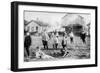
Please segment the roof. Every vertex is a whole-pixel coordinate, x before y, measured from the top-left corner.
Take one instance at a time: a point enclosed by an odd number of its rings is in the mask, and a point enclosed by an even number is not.
[[[47,23],[45,23],[41,21],[32,20],[25,25],[27,25],[31,23],[32,22],[34,22],[40,26],[42,26],[46,27],[50,25]]]
[[[62,19],[62,25],[65,26],[71,25],[78,24],[84,25],[84,19],[81,15],[73,14],[66,14]]]

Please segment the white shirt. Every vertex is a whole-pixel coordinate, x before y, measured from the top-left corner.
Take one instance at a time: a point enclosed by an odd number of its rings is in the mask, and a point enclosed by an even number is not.
[[[55,43],[59,43],[59,40],[56,36],[55,39]]]
[[[70,35],[72,38],[74,36],[72,32],[71,31]]]

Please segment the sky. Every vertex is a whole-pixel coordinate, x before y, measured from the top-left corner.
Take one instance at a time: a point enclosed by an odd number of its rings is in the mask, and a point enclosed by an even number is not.
[[[50,12],[52,13],[48,12],[39,12],[29,11],[25,11],[24,15],[26,16],[24,16],[25,20],[29,21],[33,20],[37,20],[38,17],[38,20],[49,23],[50,25],[54,26],[59,23],[61,23],[61,18],[67,13],[60,13]]]
[[[37,19],[44,22],[49,23],[52,27],[57,28],[55,27],[59,27],[62,22],[62,17],[63,17],[67,14],[69,13],[65,12],[67,13],[63,12],[64,13],[58,12],[46,12],[32,11],[24,11],[24,19],[28,21],[34,20],[38,20]],[[78,14],[81,15],[83,18],[84,16],[84,19],[86,23],[90,22],[91,19],[89,18],[91,18],[89,14]],[[73,12],[73,14],[74,14],[74,13]]]

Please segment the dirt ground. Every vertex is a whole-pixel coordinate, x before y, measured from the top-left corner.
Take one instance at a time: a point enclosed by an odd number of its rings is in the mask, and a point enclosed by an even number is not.
[[[89,59],[90,57],[90,37],[86,37],[85,41],[86,39],[86,44],[84,44],[80,38],[81,37],[76,37],[75,35],[74,40],[74,41],[75,42],[71,43],[69,37],[67,41],[67,46],[66,50],[69,52],[68,55],[67,55],[64,57],[60,56],[60,50],[63,49],[61,45],[61,41],[62,37],[59,37],[59,44],[57,50],[53,48],[52,44],[53,40],[51,38],[48,42],[49,46],[48,44],[49,49],[47,50],[42,48],[44,53],[51,56],[55,58],[55,59],[52,60],[66,59]],[[39,36],[31,36],[32,40],[32,48],[33,50],[36,49],[37,46],[39,46],[43,47],[41,37]],[[36,59],[31,57],[29,61],[43,61],[48,59],[41,59],[43,60],[39,59]]]

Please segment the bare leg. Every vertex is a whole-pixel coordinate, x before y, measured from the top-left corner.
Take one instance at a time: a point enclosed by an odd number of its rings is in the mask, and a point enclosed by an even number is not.
[[[65,48],[65,54],[62,56],[64,57],[69,54],[69,51],[68,53],[67,48]]]

